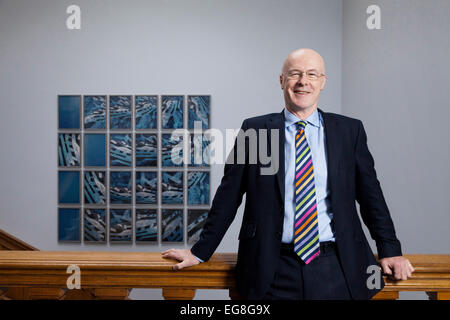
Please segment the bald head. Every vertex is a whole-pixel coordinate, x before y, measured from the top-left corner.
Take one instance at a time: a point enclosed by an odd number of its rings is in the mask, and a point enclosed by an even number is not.
[[[294,65],[299,61],[301,61],[315,69],[321,73],[325,75],[325,63],[321,55],[317,52],[311,49],[306,48],[302,48],[294,51],[289,54],[285,60],[282,69],[282,74],[284,74],[290,69],[292,65]]]

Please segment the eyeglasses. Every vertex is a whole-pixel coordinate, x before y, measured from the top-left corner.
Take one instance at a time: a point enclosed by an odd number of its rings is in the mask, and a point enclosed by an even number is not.
[[[325,75],[323,74],[321,74],[315,71],[293,71],[286,74],[287,79],[292,80],[298,80],[304,75],[307,77],[305,78],[312,81],[317,80],[321,77]]]

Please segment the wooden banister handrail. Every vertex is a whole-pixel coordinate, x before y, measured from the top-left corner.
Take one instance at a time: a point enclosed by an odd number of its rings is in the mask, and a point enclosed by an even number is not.
[[[12,235],[1,229],[0,230],[0,250],[22,250],[33,251],[38,250],[38,249],[23,241],[17,238]]]
[[[138,252],[92,252],[24,251],[0,251],[0,287],[33,287],[66,288],[66,282],[69,275],[65,272],[69,265],[77,265],[81,271],[81,287],[87,289],[113,289],[118,290],[117,296],[130,288],[162,288],[164,297],[171,299],[192,299],[195,293],[195,289],[229,289],[231,297],[236,297],[234,278],[234,270],[236,263],[236,253],[217,253],[207,262],[183,270],[173,271],[172,267],[176,261],[162,258],[159,252],[148,253]],[[411,262],[415,269],[412,278],[404,281],[393,281],[385,278],[386,287],[375,297],[381,299],[393,299],[398,298],[398,291],[428,291],[431,298],[442,299],[450,299],[450,255],[405,255]]]

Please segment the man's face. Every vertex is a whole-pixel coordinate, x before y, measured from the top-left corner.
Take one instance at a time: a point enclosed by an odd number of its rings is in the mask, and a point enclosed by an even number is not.
[[[289,57],[286,61],[283,69],[283,73],[280,77],[280,82],[284,95],[286,107],[294,111],[306,110],[312,108],[316,110],[321,90],[325,87],[326,77],[324,74],[324,68],[323,61],[319,55],[308,52],[293,56]]]

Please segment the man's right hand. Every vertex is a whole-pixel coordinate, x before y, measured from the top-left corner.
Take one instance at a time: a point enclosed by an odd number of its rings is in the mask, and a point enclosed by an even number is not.
[[[201,262],[191,253],[190,249],[170,249],[161,253],[163,258],[170,258],[175,259],[181,262],[172,266],[173,270],[178,270],[195,265],[199,264]]]

